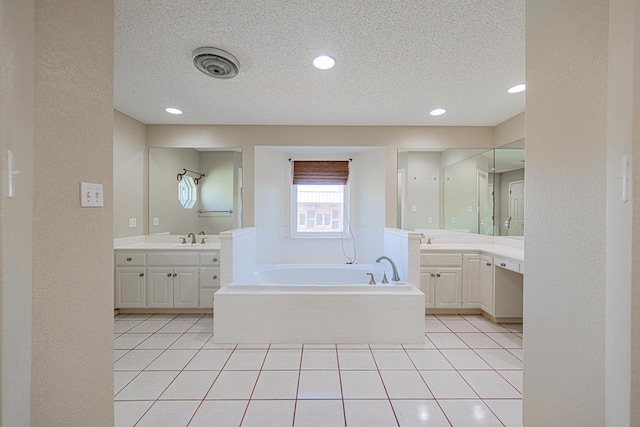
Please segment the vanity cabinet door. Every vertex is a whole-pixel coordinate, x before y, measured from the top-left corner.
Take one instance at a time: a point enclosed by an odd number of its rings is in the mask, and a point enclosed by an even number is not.
[[[436,268],[435,290],[435,308],[457,308],[462,307],[462,279],[461,268]]]
[[[481,255],[464,255],[463,268],[464,266],[463,275],[463,308],[480,308],[480,285],[479,281],[481,268]]]
[[[147,269],[148,273],[147,292],[147,307],[154,308],[160,308],[162,307],[169,308],[173,307],[173,268],[151,267]]]
[[[434,286],[436,275],[436,268],[421,268],[420,273],[420,289],[425,295],[425,308],[434,308]]]
[[[494,278],[493,257],[481,256],[480,259],[478,279],[478,300],[480,308],[490,315],[494,315],[493,309],[494,295]]]
[[[144,267],[117,267],[115,273],[115,308],[144,308],[146,305],[146,280]]]
[[[175,268],[173,272],[173,307],[198,307],[199,295],[198,267],[188,268],[184,268]]]

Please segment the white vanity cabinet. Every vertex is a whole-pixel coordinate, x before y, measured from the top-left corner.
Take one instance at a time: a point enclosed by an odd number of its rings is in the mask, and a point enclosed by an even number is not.
[[[199,306],[202,308],[212,308],[213,306],[214,293],[220,288],[220,260],[219,253],[200,254],[200,279],[199,302]]]
[[[524,267],[522,262],[508,258],[494,257],[494,311],[492,315],[500,319],[521,319],[523,316],[523,277]]]
[[[493,257],[479,254],[465,254],[463,257],[464,280],[463,285],[463,308],[479,308],[483,310],[488,314],[493,315],[494,287],[494,280]]]
[[[115,274],[115,308],[211,308],[213,304],[213,293],[219,289],[219,251],[173,250],[157,250],[133,251],[115,250],[116,263]]]
[[[195,252],[191,253],[183,252],[178,253],[172,252],[154,252],[147,254],[148,275],[147,290],[147,307],[152,308],[197,308],[199,301],[199,253]]]
[[[146,283],[145,254],[135,253],[124,252],[120,253],[116,253],[115,260],[115,307],[130,308],[144,308],[146,304]]]
[[[420,284],[422,292],[425,294],[425,306],[428,308],[458,308],[462,307],[462,258],[461,254],[443,254],[429,253],[421,255]]]

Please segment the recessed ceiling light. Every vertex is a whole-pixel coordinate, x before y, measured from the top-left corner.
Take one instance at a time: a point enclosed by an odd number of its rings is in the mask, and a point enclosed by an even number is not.
[[[335,59],[329,56],[317,56],[313,61],[313,65],[317,68],[323,70],[327,70],[332,68],[335,64]]]
[[[176,108],[168,107],[169,108],[165,108],[165,111],[171,114],[178,115],[182,114],[184,113],[180,110]]]
[[[446,113],[446,109],[440,108],[439,108],[432,110],[429,114],[433,116],[437,116],[442,115]]]
[[[507,92],[512,94],[519,93],[525,91],[526,87],[526,85],[524,84],[518,84],[508,89]]]

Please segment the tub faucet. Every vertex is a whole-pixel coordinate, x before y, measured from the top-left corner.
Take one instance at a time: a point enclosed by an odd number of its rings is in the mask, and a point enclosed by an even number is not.
[[[191,237],[191,243],[194,244],[196,243],[196,238],[194,234],[193,233],[189,233],[187,237]]]
[[[392,280],[395,281],[400,281],[400,280],[397,269],[395,264],[389,257],[385,256],[380,256],[376,261],[376,263],[380,262],[381,260],[386,259],[390,263],[392,268],[393,274]]]

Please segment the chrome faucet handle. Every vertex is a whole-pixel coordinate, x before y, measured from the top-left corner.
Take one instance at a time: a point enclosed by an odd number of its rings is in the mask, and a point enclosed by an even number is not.
[[[377,284],[375,280],[374,275],[373,273],[366,273],[366,275],[370,276],[369,284],[372,285],[373,285]]]
[[[431,237],[427,239],[427,244],[432,244],[432,239],[433,239],[435,238]]]
[[[383,278],[382,283],[384,284],[388,284],[389,282],[386,275],[386,272],[383,273]]]
[[[184,237],[179,237],[179,239],[183,239],[182,240],[181,244],[186,244],[186,238]]]
[[[201,244],[205,244],[206,242],[205,241],[205,237],[202,237],[201,242]]]

